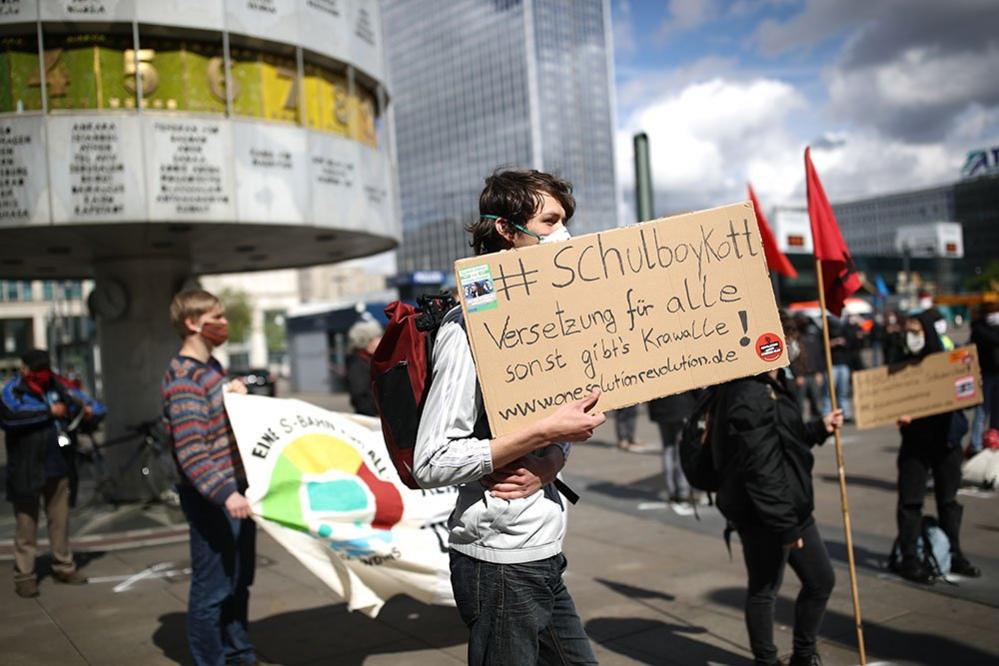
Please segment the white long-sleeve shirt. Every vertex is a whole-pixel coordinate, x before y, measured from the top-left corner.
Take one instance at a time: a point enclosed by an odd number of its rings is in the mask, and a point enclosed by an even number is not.
[[[432,358],[432,381],[424,407],[415,446],[413,473],[419,484],[426,488],[459,485],[458,501],[449,521],[451,548],[474,558],[494,563],[520,563],[540,560],[560,553],[566,526],[566,506],[552,483],[525,499],[505,500],[491,497],[479,480],[493,471],[490,433],[461,309],[456,307],[446,315],[437,335]],[[564,455],[568,459],[569,445],[560,443]]]

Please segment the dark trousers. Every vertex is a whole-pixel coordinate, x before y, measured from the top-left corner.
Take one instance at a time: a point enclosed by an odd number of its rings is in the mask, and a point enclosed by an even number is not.
[[[538,561],[518,564],[494,564],[475,559],[452,550],[450,554],[452,587],[461,618],[470,629],[468,663],[472,666],[527,666],[537,664],[569,665],[598,663],[562,576],[567,561],[562,554]]]
[[[935,446],[911,445],[903,444],[898,455],[898,496],[897,517],[900,551],[904,560],[917,557],[917,543],[921,530],[922,510],[928,475],[932,473],[934,481],[934,490],[940,527],[948,536],[953,554],[960,553],[959,537],[963,508],[957,501],[956,497],[960,484],[963,453],[959,446],[949,446],[942,442]]]
[[[637,404],[614,411],[615,427],[616,435],[619,442],[635,442],[635,435],[638,412]]]
[[[253,582],[255,566],[255,542],[256,526],[252,519],[238,520],[230,518],[224,509],[206,499],[189,485],[178,486],[182,508],[190,526],[191,581],[188,602],[187,632],[192,658],[198,666],[221,666],[225,664],[252,664],[256,658],[248,633],[248,611],[249,587]]]
[[[823,618],[828,600],[835,583],[835,576],[824,543],[814,522],[802,531],[804,548],[791,550],[781,543],[777,535],[756,524],[738,526],[748,577],[748,590],[745,609],[745,615],[751,648],[756,664],[777,664],[778,652],[773,640],[773,623],[776,598],[782,583],[785,565],[789,564],[803,585],[795,603],[795,614],[793,638],[794,654],[803,657],[811,656],[816,650],[817,634]]]

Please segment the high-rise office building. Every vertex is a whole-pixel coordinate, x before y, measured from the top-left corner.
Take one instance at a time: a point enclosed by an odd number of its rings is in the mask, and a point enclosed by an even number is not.
[[[607,0],[428,0],[383,0],[383,20],[393,107],[404,236],[398,259],[399,271],[434,269],[450,271],[453,261],[470,253],[463,226],[476,217],[484,178],[498,167],[535,168],[559,174],[574,184],[578,210],[570,227],[577,234],[618,226],[613,141],[613,90],[610,12]]]

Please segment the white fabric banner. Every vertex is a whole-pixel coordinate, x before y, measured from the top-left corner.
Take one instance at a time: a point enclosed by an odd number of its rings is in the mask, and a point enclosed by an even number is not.
[[[331,412],[299,400],[246,395],[225,394],[225,402],[249,482],[247,494],[259,525],[349,604],[349,608],[374,617],[389,597],[404,593],[425,603],[454,605],[449,576],[447,520],[455,504],[456,491],[452,488],[429,491],[407,489],[400,481],[387,452],[377,419]]]

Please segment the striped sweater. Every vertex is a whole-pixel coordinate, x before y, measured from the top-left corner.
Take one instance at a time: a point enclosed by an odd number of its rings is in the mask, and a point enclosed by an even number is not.
[[[173,453],[181,472],[183,480],[193,485],[202,496],[220,505],[234,492],[240,491],[246,488],[245,474],[224,407],[223,396],[224,375],[220,364],[213,358],[204,363],[187,356],[178,355],[171,360],[162,383],[162,393],[166,428],[172,440]]]

